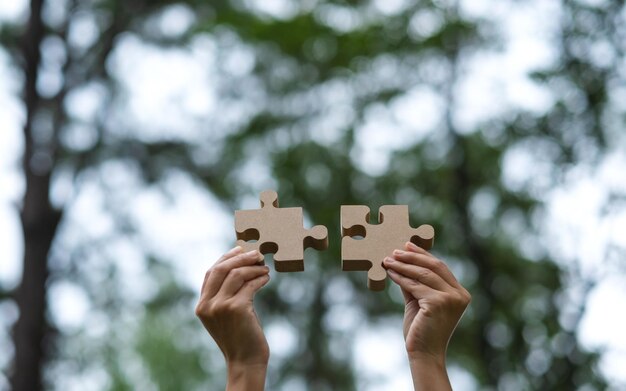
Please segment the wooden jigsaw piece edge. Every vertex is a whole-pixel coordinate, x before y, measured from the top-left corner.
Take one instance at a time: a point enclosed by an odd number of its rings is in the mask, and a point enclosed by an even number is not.
[[[434,228],[430,225],[426,224],[421,224],[418,228],[414,229],[415,234],[411,236],[410,241],[416,245],[428,251],[433,247],[434,243],[435,232]]]

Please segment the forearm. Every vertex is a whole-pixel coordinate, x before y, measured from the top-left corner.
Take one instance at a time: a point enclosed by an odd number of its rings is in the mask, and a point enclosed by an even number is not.
[[[226,391],[260,391],[264,390],[265,381],[267,369],[267,364],[248,365],[238,364],[228,364],[228,377]]]
[[[421,391],[425,390],[432,391],[448,391],[452,390],[445,364],[445,359],[436,359],[432,357],[410,357],[409,362],[415,391]]]

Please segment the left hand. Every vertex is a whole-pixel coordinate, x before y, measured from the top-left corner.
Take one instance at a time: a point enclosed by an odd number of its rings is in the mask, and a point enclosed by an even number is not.
[[[460,284],[446,265],[428,252],[408,241],[405,245],[406,251],[400,250],[395,250],[392,257],[388,257],[383,261],[391,279],[400,286],[405,299],[404,332],[406,347],[410,359],[433,359],[440,363],[445,363],[445,356],[449,340],[471,299],[469,292]]]

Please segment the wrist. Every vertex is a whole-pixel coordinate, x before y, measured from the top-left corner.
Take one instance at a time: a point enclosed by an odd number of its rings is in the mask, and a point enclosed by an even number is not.
[[[428,367],[434,369],[446,369],[446,354],[434,354],[419,352],[408,352],[408,357],[410,365],[417,365],[421,367]]]
[[[229,372],[236,372],[247,371],[254,370],[252,371],[263,370],[267,370],[268,362],[263,360],[256,361],[252,362],[246,361],[246,362],[231,360],[227,361],[227,368]]]
[[[247,362],[229,361],[227,365],[228,370],[227,391],[247,390],[263,390],[264,388],[268,363],[262,361],[251,363]]]
[[[449,391],[451,388],[447,372],[445,360],[445,355],[437,356],[429,354],[417,353],[409,353],[409,363],[415,390],[444,391]]]

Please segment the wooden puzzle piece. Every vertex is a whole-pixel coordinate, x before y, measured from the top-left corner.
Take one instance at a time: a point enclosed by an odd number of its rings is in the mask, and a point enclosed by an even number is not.
[[[242,246],[245,251],[258,250],[263,254],[274,253],[273,258],[276,272],[292,272],[304,270],[304,249],[311,247],[320,250],[325,250],[328,246],[328,234],[326,226],[318,225],[306,230],[303,226],[303,211],[301,207],[278,208],[278,196],[275,191],[267,190],[260,194],[261,209],[251,210],[235,210],[235,228],[238,241],[237,245]]]
[[[382,265],[384,258],[391,255],[394,249],[403,249],[405,242],[410,241],[418,246],[428,250],[432,247],[434,239],[434,228],[429,225],[422,225],[417,228],[410,227],[408,205],[386,205],[379,208],[379,224],[370,224],[370,210],[368,206],[354,205],[342,205],[341,210],[342,244],[341,250],[342,264],[342,271],[368,271],[368,286],[370,290],[379,291],[384,289],[387,274]],[[352,237],[361,235],[362,239],[356,239]]]

